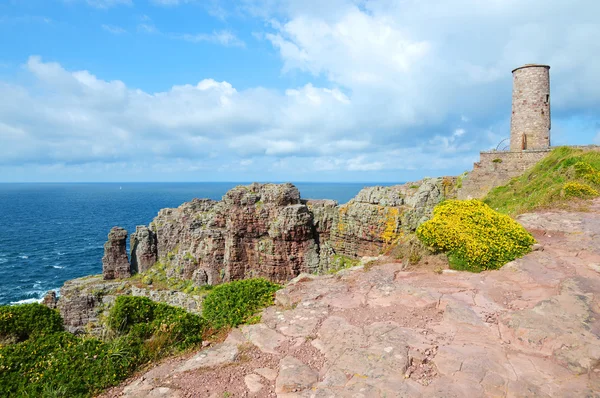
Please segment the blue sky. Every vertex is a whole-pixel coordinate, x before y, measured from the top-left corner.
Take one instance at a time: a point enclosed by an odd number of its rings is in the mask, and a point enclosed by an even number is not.
[[[594,17],[600,14],[600,3],[594,1],[432,0],[418,2],[403,0],[289,0],[5,0],[0,3],[0,181],[334,181],[393,182],[413,180],[428,176],[457,174],[470,169],[480,150],[492,148],[507,135],[510,117],[511,69],[525,63],[551,64],[552,144],[600,144],[600,27]]]

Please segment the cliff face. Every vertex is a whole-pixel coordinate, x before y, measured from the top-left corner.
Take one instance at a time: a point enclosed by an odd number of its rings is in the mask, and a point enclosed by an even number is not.
[[[290,184],[253,184],[248,186],[239,186],[227,192],[222,201],[196,200],[186,203],[176,209],[163,209],[150,225],[157,238],[157,253],[159,260],[167,265],[167,275],[172,278],[191,279],[199,285],[208,284],[212,285],[228,281],[253,277],[263,277],[280,282],[289,280],[301,272],[314,272],[318,270],[318,247],[313,229],[312,216],[307,206],[300,201],[300,194],[296,187]]]
[[[302,273],[319,273],[329,271],[334,258],[341,256],[356,259],[365,256],[377,256],[398,240],[403,233],[411,232],[431,215],[434,206],[446,197],[454,197],[454,180],[450,178],[436,178],[399,186],[364,188],[351,202],[340,206],[332,200],[301,200],[299,190],[291,184],[254,184],[237,187],[227,192],[221,201],[195,199],[173,209],[162,209],[148,227],[139,226],[131,237],[131,266],[127,261],[125,250],[126,231],[114,227],[105,246],[104,278],[86,278],[67,282],[61,290],[59,306],[68,329],[78,331],[97,322],[118,294],[146,295],[153,299],[199,312],[201,297],[193,288],[253,277],[262,277],[279,282],[285,282]],[[158,270],[164,274],[161,283],[146,281],[143,273]],[[142,277],[128,278],[128,270],[142,273]],[[183,284],[195,294],[189,295],[180,291]]]
[[[263,277],[280,282],[289,280],[302,272],[314,273],[327,270],[332,254],[355,258],[378,255],[386,246],[396,242],[402,232],[411,232],[431,215],[433,207],[444,198],[454,196],[454,180],[450,178],[437,178],[398,186],[365,188],[350,202],[341,206],[330,200],[301,200],[299,190],[291,184],[255,184],[237,187],[228,192],[220,202],[196,199],[175,209],[163,209],[149,226],[156,235],[158,260],[167,266],[168,277],[194,280],[197,285],[218,283],[251,277]]]

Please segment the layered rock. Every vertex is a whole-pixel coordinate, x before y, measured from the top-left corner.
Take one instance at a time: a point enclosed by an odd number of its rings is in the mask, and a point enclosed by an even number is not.
[[[218,283],[251,277],[262,277],[281,282],[289,280],[302,272],[318,272],[328,270],[331,259],[337,255],[354,258],[378,255],[388,246],[397,241],[402,232],[411,232],[431,215],[433,207],[443,199],[455,196],[454,179],[446,177],[389,187],[372,187],[363,189],[350,203],[340,206],[332,200],[301,200],[299,190],[291,184],[255,184],[237,187],[227,192],[221,201],[195,199],[175,209],[163,209],[151,224],[151,229],[156,235],[158,261],[165,263],[168,277],[193,280],[197,285]]]
[[[162,209],[151,225],[157,236],[158,256],[161,262],[168,263],[167,272],[169,277],[194,280],[199,284],[216,284],[226,281],[251,277],[264,277],[276,281],[287,281],[302,272],[315,272],[318,268],[318,247],[313,229],[312,216],[306,204],[301,203],[299,190],[291,184],[253,184],[249,186],[240,186],[228,191],[221,202],[195,199],[175,209]]]
[[[131,269],[126,250],[127,231],[125,229],[118,227],[113,227],[108,235],[108,240],[104,246],[104,257],[102,258],[103,270],[103,277],[107,280],[126,278],[131,277]]]
[[[157,260],[157,250],[156,237],[155,233],[146,226],[136,226],[136,232],[131,235],[130,241],[131,265],[132,272],[145,272],[155,264]]]
[[[333,213],[329,239],[330,244],[336,254],[356,258],[380,254],[385,247],[396,242],[402,234],[414,231],[420,224],[430,218],[434,207],[445,198],[455,197],[455,179],[449,177],[428,179],[402,185],[386,187],[370,187],[362,189],[355,198],[348,203],[338,207],[338,211]]]

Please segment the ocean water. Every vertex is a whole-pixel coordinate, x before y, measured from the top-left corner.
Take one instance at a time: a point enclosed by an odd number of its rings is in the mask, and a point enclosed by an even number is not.
[[[110,228],[116,225],[126,228],[131,234],[135,229],[135,225],[148,225],[162,207],[175,207],[194,198],[221,199],[225,192],[238,184],[234,183],[89,183],[17,184],[0,184],[0,304],[37,301],[49,290],[57,290],[67,280],[88,275],[101,273],[102,265],[103,246]],[[296,183],[303,198],[334,199],[341,203],[347,202],[366,186],[390,184],[346,183]]]

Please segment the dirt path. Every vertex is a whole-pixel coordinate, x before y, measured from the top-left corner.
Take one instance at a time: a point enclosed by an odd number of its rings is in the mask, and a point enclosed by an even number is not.
[[[547,212],[523,215],[518,220],[533,233],[542,247],[523,258],[508,264],[498,271],[475,274],[446,271],[442,273],[402,271],[400,264],[384,264],[368,270],[352,269],[327,277],[300,276],[277,294],[278,305],[264,311],[261,323],[234,330],[225,341],[186,359],[174,360],[158,366],[126,386],[111,390],[104,396],[149,397],[512,397],[600,397],[600,201],[596,201],[588,213]]]

